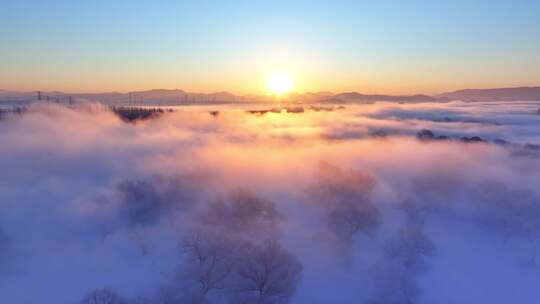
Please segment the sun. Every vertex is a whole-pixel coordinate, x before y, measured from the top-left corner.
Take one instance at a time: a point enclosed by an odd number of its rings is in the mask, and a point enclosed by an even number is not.
[[[286,94],[292,90],[294,86],[294,80],[290,74],[284,71],[275,71],[270,74],[267,81],[267,87],[273,94],[280,95]]]

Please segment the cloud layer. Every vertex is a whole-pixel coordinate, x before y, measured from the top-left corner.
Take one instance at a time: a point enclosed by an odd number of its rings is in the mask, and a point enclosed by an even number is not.
[[[329,109],[307,108],[302,111],[248,112],[256,109],[224,106],[203,107],[180,107],[145,120],[125,122],[109,109],[96,104],[70,108],[48,104],[34,104],[22,115],[4,116],[0,122],[0,296],[10,303],[76,303],[104,295],[128,303],[164,303],[179,302],[210,303],[363,303],[397,303],[530,302],[539,297],[540,257],[536,257],[540,238],[540,160],[537,146],[540,142],[540,103],[452,103],[407,104],[385,103]],[[447,140],[417,139],[417,132],[428,129]],[[478,136],[484,141],[471,143],[460,138]]]

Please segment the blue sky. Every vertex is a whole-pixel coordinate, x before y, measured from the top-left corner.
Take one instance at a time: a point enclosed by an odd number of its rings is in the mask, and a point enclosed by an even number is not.
[[[264,90],[265,77],[275,69],[286,70],[295,76],[298,91],[316,91],[321,90],[402,93],[420,92],[428,93],[466,87],[540,85],[540,1],[315,1],[73,1],[3,0],[0,15],[0,88],[18,90],[49,89],[73,91],[121,91],[155,88],[181,88],[194,91],[228,90],[241,93],[258,93]]]

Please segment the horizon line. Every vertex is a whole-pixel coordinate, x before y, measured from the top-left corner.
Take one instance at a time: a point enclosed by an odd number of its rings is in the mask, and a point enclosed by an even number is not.
[[[271,96],[276,95],[271,93],[247,93],[243,94],[225,90],[207,91],[189,91],[178,88],[153,88],[128,91],[119,91],[115,90],[111,91],[75,91],[53,90],[13,90],[0,88],[0,92],[19,93],[35,93],[39,92],[46,93],[52,93],[71,94],[75,95],[80,94],[119,94],[142,93],[153,91],[180,91],[187,94],[204,94],[208,95],[221,93],[230,94],[243,97],[252,96]],[[448,93],[469,90],[491,90],[514,89],[540,88],[540,84],[536,85],[518,86],[486,87],[468,87],[460,89],[448,90],[436,93],[425,93],[421,92],[413,93],[391,93],[369,92],[354,90],[337,91],[337,92],[328,90],[308,91],[303,92],[295,91],[290,92],[284,95],[294,95],[315,94],[326,93],[333,95],[352,93],[367,95],[377,95],[400,96],[413,96],[418,95],[435,96]]]

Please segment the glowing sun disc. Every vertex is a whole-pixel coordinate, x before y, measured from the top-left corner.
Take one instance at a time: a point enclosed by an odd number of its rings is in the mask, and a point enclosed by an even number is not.
[[[267,82],[267,86],[270,91],[275,94],[280,95],[285,94],[291,91],[294,85],[294,81],[292,77],[288,73],[280,71],[281,72],[273,72],[269,77]]]

